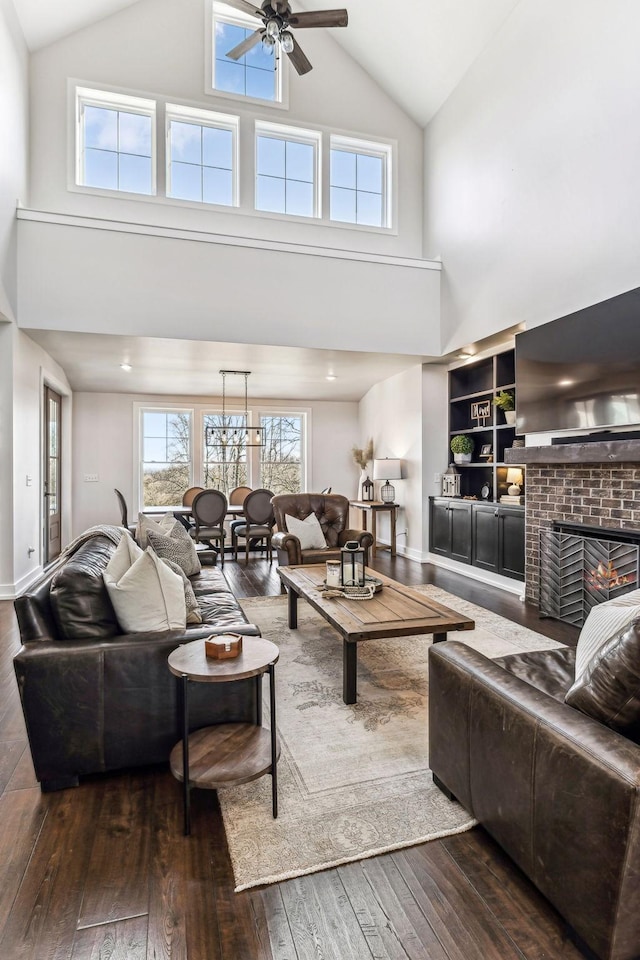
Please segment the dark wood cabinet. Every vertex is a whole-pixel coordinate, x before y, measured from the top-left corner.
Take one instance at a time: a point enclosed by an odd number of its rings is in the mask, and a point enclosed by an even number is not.
[[[436,554],[467,563],[471,563],[471,502],[442,498],[430,498],[430,551]]]
[[[485,503],[447,498],[431,497],[430,502],[430,552],[466,563],[512,579],[524,580],[525,528],[524,508],[506,506],[495,503]]]

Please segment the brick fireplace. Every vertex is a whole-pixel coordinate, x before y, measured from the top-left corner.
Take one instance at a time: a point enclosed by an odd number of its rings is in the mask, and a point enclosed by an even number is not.
[[[526,465],[526,549],[525,565],[526,599],[537,604],[540,584],[540,528],[551,529],[554,522],[561,521],[592,526],[596,535],[598,529],[640,531],[640,440],[616,440],[612,441],[522,448],[505,451],[505,460]]]

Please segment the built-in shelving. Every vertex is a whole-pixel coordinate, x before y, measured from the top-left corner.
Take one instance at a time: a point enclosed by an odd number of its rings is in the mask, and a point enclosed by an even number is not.
[[[515,426],[507,424],[502,410],[494,405],[493,400],[501,390],[509,391],[516,395],[515,372],[515,351],[511,349],[449,370],[449,442],[453,436],[464,434],[470,436],[474,443],[473,459],[470,463],[455,464],[461,475],[461,496],[481,498],[483,486],[488,485],[490,489],[489,502],[499,501],[500,496],[507,493],[507,468],[516,465],[514,459],[513,442],[517,435]],[[481,421],[472,417],[472,404],[482,403],[489,404],[489,416]],[[480,457],[482,447],[491,447],[491,458]],[[453,463],[453,453],[448,449],[448,460]],[[510,451],[508,465],[505,454],[506,450]]]

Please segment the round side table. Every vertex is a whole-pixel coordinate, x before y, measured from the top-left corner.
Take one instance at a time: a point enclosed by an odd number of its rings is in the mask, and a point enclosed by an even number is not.
[[[168,657],[169,670],[177,677],[180,691],[179,703],[182,737],[170,753],[170,768],[173,775],[183,783],[184,811],[184,834],[190,835],[190,791],[192,787],[209,789],[249,782],[267,773],[272,776],[272,814],[277,818],[277,761],[279,754],[276,733],[275,664],[279,657],[278,646],[260,637],[243,637],[243,649],[237,658],[218,660],[206,657],[204,639],[196,640],[178,647]],[[227,683],[256,676],[257,723],[222,723],[200,729],[189,734],[189,711],[188,694],[190,682]],[[264,672],[269,672],[271,729],[262,728],[261,693]]]

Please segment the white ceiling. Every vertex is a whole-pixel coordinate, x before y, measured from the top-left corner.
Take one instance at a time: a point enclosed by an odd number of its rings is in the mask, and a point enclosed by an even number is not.
[[[428,122],[457,85],[468,69],[520,0],[383,0],[292,0],[293,9],[323,9],[344,4],[349,11],[349,27],[330,31],[343,47],[407,113],[423,126]],[[14,0],[29,48],[35,50],[63,36],[132,4],[132,0]]]
[[[24,331],[45,349],[64,369],[71,387],[76,391],[196,396],[220,395],[222,388],[221,369],[252,371],[248,381],[249,396],[267,399],[357,401],[376,383],[431,358],[416,356],[309,349],[303,348],[144,338],[34,330]],[[234,397],[244,396],[244,377],[226,377],[227,395]],[[128,361],[133,367],[131,372],[124,372],[119,365]],[[336,380],[326,380],[328,373],[335,375]]]

